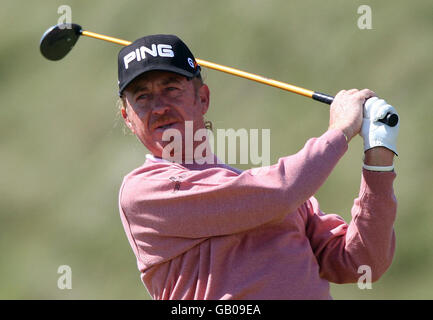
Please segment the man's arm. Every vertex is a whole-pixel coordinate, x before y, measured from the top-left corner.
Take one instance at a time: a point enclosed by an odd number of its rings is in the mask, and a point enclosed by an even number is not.
[[[380,124],[375,123],[377,116],[389,109],[395,110],[383,100],[374,98],[364,106],[365,101],[375,94],[367,89],[361,91],[353,90],[339,92],[331,106],[330,117],[330,128],[338,128],[343,130],[349,142],[359,132],[364,139],[364,165],[359,196],[354,202],[352,209],[352,220],[348,226],[343,219],[333,214],[326,215],[321,212],[317,201],[313,197],[309,202],[308,210],[306,221],[307,225],[306,230],[314,253],[319,263],[321,276],[333,282],[341,283],[350,282],[356,282],[360,275],[358,271],[360,266],[368,266],[372,273],[372,281],[377,280],[391,264],[395,246],[395,236],[393,226],[396,214],[397,204],[392,185],[395,175],[392,167],[396,143],[398,128],[385,128]],[[364,169],[368,168],[374,171]]]
[[[320,266],[320,275],[330,281],[337,283],[345,283],[356,282],[362,274],[358,273],[359,267],[363,265],[371,268],[372,281],[376,281],[386,270],[392,262],[395,245],[395,237],[393,225],[396,216],[397,202],[393,190],[392,183],[396,176],[394,172],[374,172],[363,169],[359,196],[355,200],[351,211],[352,217],[350,223],[346,224],[342,218],[334,214],[324,214],[320,209],[317,200],[312,197],[308,203],[307,223],[306,232],[310,240],[311,246]]]

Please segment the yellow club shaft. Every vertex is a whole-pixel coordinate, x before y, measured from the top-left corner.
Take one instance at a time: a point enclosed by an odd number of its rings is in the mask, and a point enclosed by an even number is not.
[[[126,46],[131,44],[133,42],[129,41],[120,39],[104,35],[88,31],[81,31],[81,35],[98,39],[114,43]]]
[[[233,68],[196,58],[197,63],[201,66],[216,70],[237,76],[265,84],[305,96],[311,98],[314,93],[314,91],[306,89],[289,84],[279,81],[271,79],[255,74],[247,72]]]
[[[271,79],[265,77],[222,65],[196,58],[196,62],[201,66],[223,72],[240,77],[255,81],[264,84],[278,88],[295,93],[311,98],[313,97],[314,91],[306,89],[296,86],[279,81]],[[132,42],[96,33],[88,31],[81,31],[81,35],[98,39],[126,46],[131,44]]]

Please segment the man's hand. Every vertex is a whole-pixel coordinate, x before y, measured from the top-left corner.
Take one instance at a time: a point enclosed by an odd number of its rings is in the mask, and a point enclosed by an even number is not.
[[[388,149],[397,154],[397,146],[396,146],[399,129],[399,121],[395,127],[391,127],[377,120],[384,118],[387,113],[398,114],[394,107],[388,104],[385,100],[374,97],[366,101],[364,108],[364,117],[360,135],[364,138],[364,151],[377,147],[383,147]]]
[[[330,109],[330,114],[329,129],[338,129],[342,130],[346,137],[348,142],[361,131],[363,119],[363,106],[365,101],[371,97],[376,96],[374,92],[368,89],[360,90],[352,89],[350,90],[342,90],[336,95]]]

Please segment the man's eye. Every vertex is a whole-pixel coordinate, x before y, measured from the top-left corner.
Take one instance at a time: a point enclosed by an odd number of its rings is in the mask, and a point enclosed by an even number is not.
[[[179,89],[176,87],[167,87],[166,90],[169,91],[175,91]]]
[[[147,94],[142,94],[138,96],[137,99],[137,100],[141,100],[146,99],[150,96]]]

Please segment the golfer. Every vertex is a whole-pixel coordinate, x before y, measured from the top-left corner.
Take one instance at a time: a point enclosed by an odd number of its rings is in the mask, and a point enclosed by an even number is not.
[[[153,35],[141,38],[121,50],[118,57],[119,91],[123,106],[121,111],[126,125],[150,152],[143,165],[126,175],[120,188],[119,201],[121,220],[131,247],[136,257],[142,280],[153,299],[331,299],[329,283],[356,283],[363,274],[358,270],[368,270],[372,281],[378,280],[392,263],[395,245],[394,224],[397,203],[393,190],[393,181],[396,176],[393,167],[398,127],[388,127],[377,120],[395,109],[368,89],[340,91],[330,107],[329,129],[319,137],[309,139],[301,150],[295,154],[279,159],[277,163],[259,170],[238,170],[222,163],[206,147],[195,153],[201,142],[191,141],[186,129],[186,123],[192,124],[194,133],[205,128],[205,115],[209,108],[210,90],[200,77],[200,69],[188,47],[177,37],[172,35]],[[341,157],[347,152],[349,142],[359,133],[364,139],[363,167],[357,162],[353,164],[353,170],[359,171],[361,178],[359,196],[354,201],[351,221],[347,224],[339,215],[323,213],[314,195],[329,176]],[[173,150],[173,139],[165,139],[164,134],[168,130],[179,132],[181,138]],[[180,154],[179,161],[169,161],[166,155],[174,152]],[[187,151],[186,145],[192,145],[192,152]],[[339,190],[334,190],[335,197],[339,197]]]

